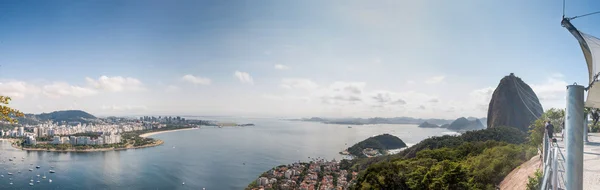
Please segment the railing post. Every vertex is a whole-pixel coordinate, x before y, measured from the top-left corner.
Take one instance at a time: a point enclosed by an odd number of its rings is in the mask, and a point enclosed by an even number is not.
[[[543,163],[546,164],[547,164],[548,157],[549,143],[549,139],[546,129],[545,132],[542,134],[544,135],[543,140]]]
[[[567,185],[566,190],[582,190],[583,184],[583,135],[584,101],[584,87],[580,85],[567,85],[567,90],[566,121],[567,138],[566,145],[566,168]]]
[[[559,146],[555,146],[552,151],[553,152],[552,167],[552,188],[553,190],[557,190],[558,188],[558,150],[559,152],[558,147]]]
[[[588,137],[588,114],[584,114],[584,137],[583,135],[584,142],[587,142],[585,143],[589,142]]]

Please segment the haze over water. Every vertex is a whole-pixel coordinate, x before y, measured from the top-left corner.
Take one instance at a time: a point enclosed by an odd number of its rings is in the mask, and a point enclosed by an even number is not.
[[[166,141],[162,146],[134,150],[81,153],[31,152],[16,150],[6,141],[1,142],[0,160],[7,160],[0,165],[0,174],[5,175],[0,180],[0,189],[12,188],[21,189],[203,189],[243,189],[263,172],[278,165],[291,163],[299,160],[306,161],[316,157],[340,160],[341,156],[338,152],[360,141],[372,136],[387,133],[397,136],[410,146],[430,136],[436,136],[454,133],[448,130],[440,128],[419,128],[415,125],[376,125],[354,126],[326,124],[311,122],[289,121],[270,119],[251,119],[227,118],[227,121],[257,124],[251,127],[217,128],[208,127],[200,129],[162,133],[151,137]],[[47,179],[39,178],[40,183],[36,183],[38,174],[47,175]],[[48,173],[49,166],[55,166],[55,174]],[[6,157],[18,157],[15,161],[9,163]],[[28,184],[33,177],[34,187]],[[12,177],[13,185],[9,185],[9,177]],[[14,176],[8,176],[6,172],[12,172]],[[21,162],[21,157],[25,157],[25,161]],[[27,170],[33,167],[33,173]],[[42,168],[35,169],[36,164]],[[52,179],[52,183],[47,182]]]

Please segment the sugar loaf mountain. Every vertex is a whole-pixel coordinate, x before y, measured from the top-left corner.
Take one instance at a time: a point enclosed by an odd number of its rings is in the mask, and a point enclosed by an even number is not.
[[[418,124],[420,128],[442,128],[462,132],[458,135],[434,136],[408,147],[400,138],[387,134],[372,137],[357,143],[340,153],[355,156],[350,160],[344,159],[339,162],[315,161],[278,166],[264,173],[249,185],[247,189],[308,189],[322,187],[330,189],[492,189],[498,189],[506,176],[512,171],[538,154],[537,147],[530,141],[528,131],[530,125],[544,112],[536,94],[528,84],[512,73],[502,78],[493,93],[488,108],[487,118],[461,117],[454,120],[436,119],[418,119],[406,117],[361,119],[357,118],[333,119],[315,117],[307,119],[299,119],[302,121],[349,125],[380,124]],[[391,151],[393,148],[400,152]]]
[[[488,108],[487,123],[487,127],[492,128],[502,126],[508,126],[515,127],[523,131],[527,132],[531,123],[533,122],[542,115],[543,111],[542,105],[541,105],[537,96],[530,86],[518,77],[517,78],[512,72],[509,76],[505,76],[500,82],[493,94]]]

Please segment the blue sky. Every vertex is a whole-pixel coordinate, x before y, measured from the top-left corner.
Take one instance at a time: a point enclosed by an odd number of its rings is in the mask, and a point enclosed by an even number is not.
[[[0,93],[14,97],[12,105],[26,112],[45,112],[64,109],[82,109],[98,115],[175,114],[297,117],[306,116],[356,117],[397,116],[452,118],[460,116],[485,116],[490,94],[503,76],[513,72],[534,88],[545,108],[564,107],[564,86],[573,82],[587,83],[585,62],[576,40],[560,24],[563,1],[521,1],[515,0],[499,1],[274,1],[69,1],[0,1]],[[600,2],[568,1],[567,16],[573,16],[600,10]],[[600,27],[594,26],[600,19],[598,15],[576,19],[572,23],[585,33],[600,36]]]

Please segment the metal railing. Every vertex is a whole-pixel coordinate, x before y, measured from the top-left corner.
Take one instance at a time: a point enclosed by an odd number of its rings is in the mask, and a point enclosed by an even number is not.
[[[563,153],[558,144],[555,140],[550,139],[546,133],[544,134],[543,149],[544,147],[543,154],[544,167],[543,174],[543,178],[541,182],[541,190],[551,190],[566,189],[566,184],[565,171],[566,173],[565,164],[565,158]]]

